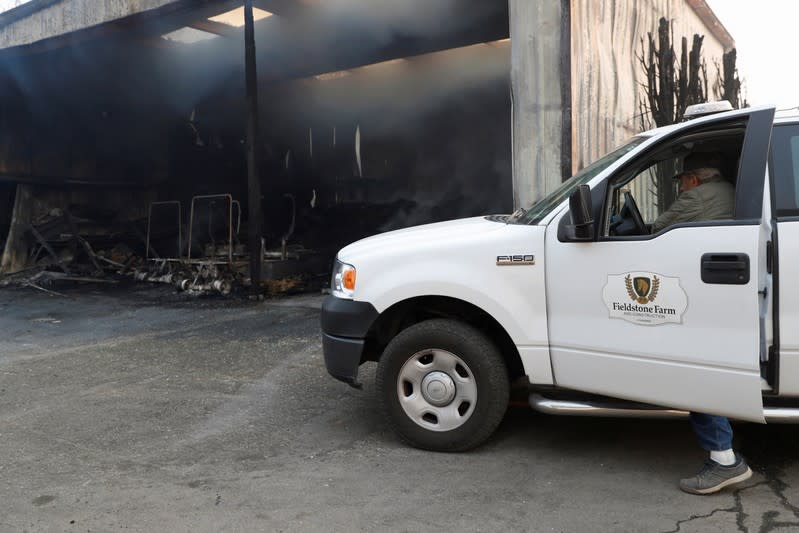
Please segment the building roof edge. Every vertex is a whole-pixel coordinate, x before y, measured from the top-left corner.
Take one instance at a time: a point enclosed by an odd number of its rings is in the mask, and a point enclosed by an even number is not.
[[[708,29],[721,44],[726,52],[735,48],[735,41],[729,32],[717,17],[705,0],[686,0],[689,5],[699,17]]]
[[[63,0],[31,0],[27,2],[0,13],[0,27],[3,27],[17,21],[28,17],[35,13],[60,2]]]

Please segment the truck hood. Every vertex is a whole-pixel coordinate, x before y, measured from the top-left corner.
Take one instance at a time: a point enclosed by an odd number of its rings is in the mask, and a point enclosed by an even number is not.
[[[546,315],[544,273],[545,236],[547,227],[539,225],[505,224],[505,217],[475,217],[415,227],[375,236],[354,243],[339,251],[339,260],[352,265],[357,271],[357,283],[352,297],[354,301],[368,302],[380,313],[398,303],[419,297],[436,296],[463,301],[483,310],[503,325],[517,344],[526,344],[546,338]],[[505,261],[517,261],[514,266]]]
[[[478,241],[480,237],[488,233],[499,231],[506,226],[502,218],[481,216],[422,225],[380,234],[357,241],[341,249],[337,257],[343,262],[356,261],[360,258],[376,254],[384,254],[399,250],[423,250],[433,248],[448,247],[454,243],[466,239]]]

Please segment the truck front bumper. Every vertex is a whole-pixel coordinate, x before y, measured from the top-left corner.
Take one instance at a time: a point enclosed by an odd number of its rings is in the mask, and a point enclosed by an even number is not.
[[[366,336],[378,314],[375,308],[367,302],[360,302],[338,298],[334,296],[328,296],[323,303],[321,315],[321,323],[323,347],[325,363],[328,373],[337,379],[357,388],[361,386],[357,381],[358,369],[362,361]]]

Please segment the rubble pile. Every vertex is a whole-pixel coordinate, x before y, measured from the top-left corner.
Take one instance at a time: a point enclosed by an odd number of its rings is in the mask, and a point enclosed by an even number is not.
[[[26,262],[27,266],[22,271],[0,277],[0,286],[19,285],[42,288],[56,280],[105,283],[112,282],[111,275],[125,275],[144,263],[139,249],[143,249],[144,238],[135,221],[117,222],[101,213],[75,213],[66,209],[56,208],[26,224],[24,239],[28,254]]]
[[[192,249],[180,239],[181,229],[150,224],[148,219],[119,222],[108,216],[91,216],[86,213],[77,214],[59,207],[38,218],[26,226],[25,238],[28,255],[26,269],[10,274],[0,275],[0,287],[16,286],[27,287],[58,294],[54,289],[61,283],[116,283],[126,280],[170,285],[178,291],[191,295],[214,294],[227,295],[251,286],[248,252],[238,239],[238,227],[226,242],[197,243],[200,257],[192,257]],[[284,242],[279,250],[264,250],[264,292],[271,296],[321,288],[326,282],[327,274],[320,276],[318,271],[326,271],[329,260],[304,249],[301,245],[288,245]]]

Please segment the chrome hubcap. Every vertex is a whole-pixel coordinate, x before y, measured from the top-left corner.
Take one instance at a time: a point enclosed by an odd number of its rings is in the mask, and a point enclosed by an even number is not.
[[[422,394],[427,402],[435,406],[443,407],[447,405],[454,399],[456,392],[456,387],[452,378],[444,372],[434,371],[426,375],[422,381]]]
[[[428,349],[416,353],[407,360],[400,370],[397,381],[397,393],[400,405],[408,417],[420,426],[433,431],[451,431],[463,425],[473,415],[478,395],[475,377],[470,369],[461,358],[446,350]]]

